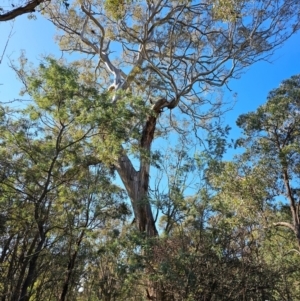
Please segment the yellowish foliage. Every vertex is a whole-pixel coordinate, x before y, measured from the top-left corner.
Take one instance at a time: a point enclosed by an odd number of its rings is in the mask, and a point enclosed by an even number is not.
[[[123,0],[106,0],[104,3],[105,9],[108,15],[117,20],[121,19],[124,15],[125,11],[125,1]]]
[[[237,20],[237,19],[241,17],[241,13],[240,10],[242,2],[245,2],[242,0],[216,0],[214,1],[213,2],[213,14],[216,19],[219,19],[224,21],[233,22]]]

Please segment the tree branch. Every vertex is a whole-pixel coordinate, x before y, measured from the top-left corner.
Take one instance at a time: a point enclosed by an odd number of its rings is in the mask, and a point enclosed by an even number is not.
[[[42,3],[46,2],[50,2],[52,0],[31,0],[33,1],[29,1],[25,6],[20,6],[14,9],[3,14],[0,14],[0,22],[3,22],[11,20],[19,16],[24,14],[29,13],[35,12],[35,8],[41,4]]]
[[[281,226],[289,228],[295,233],[296,233],[296,229],[295,228],[292,224],[285,222],[276,222],[278,223],[274,223],[272,224],[276,227]]]

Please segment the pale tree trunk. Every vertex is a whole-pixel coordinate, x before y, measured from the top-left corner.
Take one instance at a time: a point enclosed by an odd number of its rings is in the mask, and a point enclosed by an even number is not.
[[[300,249],[300,225],[299,212],[300,206],[299,202],[296,201],[294,196],[292,192],[292,187],[291,189],[290,182],[288,172],[286,168],[285,169],[284,167],[282,172],[286,193],[286,195],[289,201],[290,209],[292,217],[292,224],[287,222],[280,222],[274,223],[274,226],[282,226],[291,229],[295,234],[297,240],[299,251]]]
[[[284,169],[283,172],[283,177],[286,190],[286,193],[289,200],[292,217],[293,223],[294,231],[296,235],[297,240],[299,249],[300,249],[300,230],[299,211],[299,204],[295,199],[291,189],[290,184],[288,173],[286,169]]]

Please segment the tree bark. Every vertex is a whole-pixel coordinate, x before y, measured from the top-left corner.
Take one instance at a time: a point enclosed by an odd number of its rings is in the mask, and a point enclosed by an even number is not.
[[[31,259],[30,258],[28,273],[26,278],[24,282],[21,290],[21,294],[19,299],[17,300],[22,301],[29,301],[30,297],[28,294],[28,288],[35,282],[36,276],[36,271],[37,261],[39,257],[41,251],[44,245],[46,237],[44,235],[40,241],[35,249]]]
[[[3,22],[8,21],[14,19],[19,16],[24,14],[29,13],[35,12],[35,8],[42,3],[46,2],[46,1],[50,2],[52,0],[31,0],[33,1],[29,1],[26,5],[22,6],[20,6],[3,14],[0,14],[0,22]]]
[[[60,297],[59,301],[65,301],[68,291],[71,280],[72,275],[74,270],[76,259],[77,259],[78,251],[79,248],[81,243],[84,236],[85,231],[82,231],[76,243],[76,248],[69,260],[67,272],[67,274],[64,282],[62,291]]]
[[[27,254],[25,252],[21,253],[20,258],[21,265],[20,270],[20,271],[18,274],[18,280],[17,280],[14,288],[13,289],[12,298],[11,296],[11,301],[15,301],[19,300],[20,294],[21,289],[23,280],[25,276],[26,270],[30,257],[33,253],[39,236],[39,233],[36,233],[31,243],[28,251]],[[19,245],[16,245],[16,250],[18,246]]]
[[[151,144],[153,140],[156,124],[157,116],[149,116],[142,132],[142,136],[140,142],[140,170],[136,171],[127,155],[124,153],[119,157],[116,166],[117,171],[121,178],[131,200],[137,226],[140,232],[145,233],[148,237],[152,237],[158,234],[152,212],[148,197],[150,164],[150,156]]]

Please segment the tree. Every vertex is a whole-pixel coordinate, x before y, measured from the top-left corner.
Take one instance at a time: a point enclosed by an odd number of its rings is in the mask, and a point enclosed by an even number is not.
[[[79,74],[74,67],[66,68],[52,59],[48,59],[31,73],[18,72],[26,86],[26,90],[33,100],[31,104],[20,110],[1,107],[0,124],[1,128],[0,141],[0,192],[1,224],[0,253],[1,271],[1,301],[12,300],[28,301],[33,298],[40,300],[62,300],[71,299],[90,260],[93,242],[98,239],[97,230],[103,228],[108,220],[121,220],[130,213],[125,203],[123,190],[111,182],[112,170],[99,160],[94,160],[95,149],[89,146],[94,136],[100,136],[106,122],[111,122],[109,114],[102,107],[106,103],[104,95],[100,96],[94,88],[80,84]]]
[[[114,170],[111,164],[119,154],[119,145],[124,138],[133,139],[138,134],[128,128],[139,121],[137,115],[142,119],[150,113],[137,98],[132,98],[131,93],[123,94],[117,103],[112,103],[109,93],[98,94],[95,83],[86,84],[89,74],[80,75],[77,62],[68,66],[49,58],[42,62],[38,68],[28,71],[25,63],[21,57],[22,68],[16,70],[33,102],[19,110],[1,107],[0,114],[0,265],[0,297],[2,301],[25,300],[102,300],[111,301],[156,299],[168,301],[199,300],[282,300],[297,299],[299,292],[299,255],[293,248],[292,234],[277,227],[267,227],[271,221],[288,218],[289,212],[284,206],[279,210],[272,205],[274,174],[260,165],[247,153],[234,162],[219,162],[225,146],[226,131],[220,137],[220,131],[207,136],[208,151],[189,156],[190,151],[184,136],[173,152],[168,150],[163,158],[158,152],[151,154],[151,161],[167,179],[166,191],[162,194],[158,183],[149,195],[149,201],[160,210],[159,219],[163,235],[145,238],[145,234],[127,221],[129,211],[125,203],[123,190],[112,182]],[[299,168],[298,163],[293,168]]]
[[[212,244],[212,249],[217,251],[224,256],[224,260],[227,264],[225,270],[227,275],[233,267],[240,275],[236,282],[231,283],[229,287],[237,290],[234,295],[239,300],[243,299],[264,300],[290,300],[297,299],[299,291],[296,279],[299,277],[299,255],[294,249],[293,233],[284,228],[273,227],[274,220],[288,218],[288,210],[280,210],[276,204],[276,196],[273,183],[274,179],[268,175],[270,171],[264,166],[255,165],[246,155],[239,155],[231,162],[223,162],[219,164],[217,172],[212,169],[209,172],[209,183],[214,192],[209,203],[211,207],[210,217],[207,223],[215,240]],[[239,282],[243,282],[243,289],[237,288]],[[225,300],[229,299],[226,295]]]
[[[300,143],[300,76],[296,75],[282,82],[279,88],[273,90],[269,93],[266,104],[258,108],[257,112],[253,112],[240,116],[237,123],[243,130],[244,137],[238,140],[237,144],[246,148],[245,155],[252,164],[261,170],[264,177],[270,179],[269,183],[273,183],[268,188],[276,196],[280,196],[284,197],[283,205],[288,202],[290,209],[291,222],[283,221],[274,222],[274,225],[286,227],[293,231],[300,247],[300,221],[299,208],[300,204],[298,183],[300,166],[300,151],[299,147]]]
[[[216,162],[209,162],[206,154],[199,154],[195,160],[189,158],[183,148],[177,147],[169,163],[163,157],[162,162],[166,165],[169,176],[169,192],[158,199],[160,207],[165,214],[161,219],[164,232],[159,238],[148,239],[143,246],[145,252],[138,255],[139,260],[146,268],[146,272],[142,273],[139,279],[148,279],[157,284],[162,294],[161,299],[167,300],[278,300],[297,299],[299,292],[297,279],[299,275],[298,265],[300,258],[296,252],[289,252],[292,245],[291,233],[282,232],[277,229],[267,227],[267,222],[279,216],[277,211],[269,202],[268,179],[258,178],[259,172],[246,167],[243,163],[238,161],[221,163],[217,166]],[[187,194],[191,189],[191,178],[195,180],[196,193],[192,195]],[[198,173],[199,177],[193,177]]]
[[[259,60],[267,59],[277,47],[299,29],[299,3],[293,0],[281,1],[178,1],[141,1],[85,0],[78,5],[75,1],[66,13],[64,6],[54,3],[46,9],[49,17],[62,32],[58,42],[64,51],[75,51],[87,55],[90,67],[95,69],[94,79],[99,85],[99,90],[111,92],[111,103],[119,103],[125,90],[135,96],[139,95],[149,114],[130,127],[138,133],[132,141],[138,153],[139,167],[135,168],[128,151],[129,143],[125,139],[114,164],[125,186],[131,201],[138,229],[150,236],[158,235],[148,197],[151,159],[151,145],[156,135],[172,128],[181,133],[194,132],[198,134],[199,128],[209,128],[208,124],[212,118],[218,116],[222,107],[219,100],[214,101],[203,98],[216,87],[226,85],[229,79],[238,75],[241,70]],[[187,131],[183,130],[181,121],[185,115],[189,118],[190,126]],[[229,2],[230,11],[222,12]],[[99,61],[92,60],[95,56]]]

